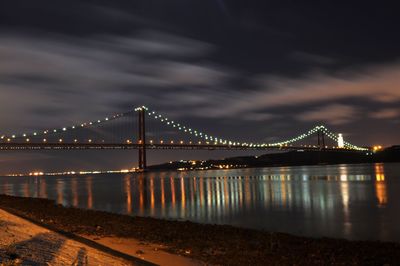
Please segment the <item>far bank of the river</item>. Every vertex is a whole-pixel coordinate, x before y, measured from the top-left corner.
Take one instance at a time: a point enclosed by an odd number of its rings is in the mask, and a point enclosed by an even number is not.
[[[183,222],[163,220],[145,217],[134,217],[98,211],[68,208],[55,204],[52,200],[42,199],[13,197],[0,194],[0,207],[35,221],[49,225],[58,230],[79,235],[86,235],[100,238],[113,236],[131,238],[150,243],[165,245],[168,251],[197,259],[210,264],[233,265],[327,265],[331,264],[340,265],[396,265],[400,260],[400,243],[387,243],[375,241],[350,241],[338,239],[300,237],[287,234],[244,229],[225,225],[208,225],[189,222]]]
[[[272,167],[299,166],[347,164],[378,163],[400,162],[400,146],[396,145],[377,152],[367,151],[339,150],[297,150],[275,153],[270,153],[258,156],[247,156],[233,157],[217,160],[205,160],[201,161],[189,160],[174,161],[157,165],[148,166],[148,170],[156,171],[195,170],[208,170],[234,168],[249,168]]]

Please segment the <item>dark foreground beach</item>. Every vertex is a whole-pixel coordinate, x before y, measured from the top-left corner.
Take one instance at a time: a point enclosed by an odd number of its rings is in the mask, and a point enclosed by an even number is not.
[[[207,225],[184,221],[172,221],[143,217],[134,217],[105,212],[64,207],[56,204],[51,200],[44,199],[15,197],[0,195],[0,208],[62,232],[97,239],[109,237],[132,238],[148,243],[161,244],[166,251],[195,259],[206,264],[229,265],[397,265],[400,261],[400,243],[388,243],[376,241],[350,241],[338,239],[301,237],[280,233],[275,233],[245,229],[224,225]]]

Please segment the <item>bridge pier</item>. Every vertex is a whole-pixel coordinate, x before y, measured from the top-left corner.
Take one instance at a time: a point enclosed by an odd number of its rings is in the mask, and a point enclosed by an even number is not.
[[[142,171],[146,170],[147,166],[146,157],[146,139],[145,120],[145,116],[146,112],[145,108],[139,108],[138,113],[138,121],[139,121],[138,125],[139,135],[138,142],[139,146],[138,153],[138,164],[139,170],[143,170]]]

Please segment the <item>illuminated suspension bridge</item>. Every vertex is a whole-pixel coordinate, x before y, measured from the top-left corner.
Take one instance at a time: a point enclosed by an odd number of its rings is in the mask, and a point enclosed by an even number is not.
[[[357,146],[343,140],[341,134],[336,135],[322,125],[317,126],[302,134],[292,138],[278,142],[265,143],[255,142],[244,142],[220,137],[192,128],[170,119],[144,106],[129,111],[93,121],[55,129],[47,129],[28,133],[5,135],[0,135],[0,150],[75,150],[98,149],[137,149],[139,154],[139,169],[146,169],[146,149],[188,149],[219,150],[337,150],[348,150],[365,151],[369,149]],[[316,135],[318,139],[317,145],[299,145],[301,141]],[[329,139],[334,142],[337,146],[327,146],[325,142]]]

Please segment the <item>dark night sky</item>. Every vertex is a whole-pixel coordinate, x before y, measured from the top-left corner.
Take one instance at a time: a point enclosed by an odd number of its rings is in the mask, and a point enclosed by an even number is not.
[[[195,1],[179,0],[157,1],[153,0],[139,1],[78,1],[64,0],[10,1],[0,0],[0,134],[9,134],[48,127],[56,127],[93,119],[117,112],[124,111],[143,104],[197,128],[226,137],[252,138],[254,141],[284,139],[298,134],[322,122],[336,132],[342,132],[347,140],[357,145],[392,144],[399,143],[400,121],[400,44],[398,7],[376,1],[315,1],[247,1],[209,0]],[[133,151],[97,154],[88,153],[71,156],[65,153],[9,153],[0,155],[0,172],[25,171],[34,169],[49,170],[80,167],[87,168],[105,167],[116,168],[132,166]],[[186,157],[196,158],[196,154],[157,153],[150,162],[155,162]],[[215,157],[216,154],[201,153],[197,157]],[[121,159],[111,161],[110,156]]]

